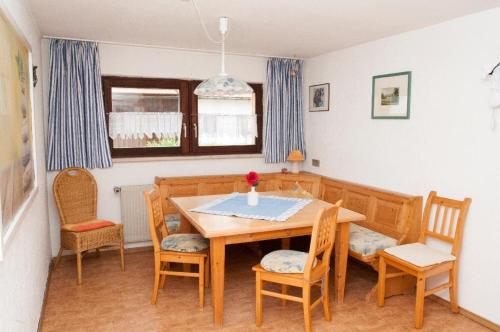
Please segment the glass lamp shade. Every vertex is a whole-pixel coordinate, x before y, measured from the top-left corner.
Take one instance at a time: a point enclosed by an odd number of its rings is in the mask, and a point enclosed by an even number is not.
[[[195,95],[206,97],[212,97],[235,96],[247,96],[253,94],[253,89],[245,82],[239,79],[226,75],[217,75],[219,76],[212,77],[204,81],[198,85],[194,91]]]

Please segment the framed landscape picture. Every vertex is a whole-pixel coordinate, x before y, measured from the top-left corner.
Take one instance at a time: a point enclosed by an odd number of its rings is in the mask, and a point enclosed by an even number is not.
[[[328,111],[329,109],[330,95],[329,97],[330,91],[330,83],[324,83],[326,84],[313,85],[309,87],[309,111],[313,112],[320,111]]]
[[[411,85],[411,71],[374,76],[372,80],[372,111],[371,115],[372,119],[409,119],[410,115]]]
[[[33,94],[31,52],[29,44],[9,18],[4,9],[0,5],[0,39],[2,43],[0,50],[0,183],[0,260],[3,260],[4,247],[13,231],[16,224],[22,221],[24,213],[36,193],[35,161],[33,139],[33,127],[32,98]]]

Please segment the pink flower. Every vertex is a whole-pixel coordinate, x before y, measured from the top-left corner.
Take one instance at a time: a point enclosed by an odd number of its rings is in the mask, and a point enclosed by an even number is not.
[[[246,180],[249,185],[252,186],[256,187],[258,185],[259,181],[259,177],[257,173],[253,171],[250,171],[246,176]]]

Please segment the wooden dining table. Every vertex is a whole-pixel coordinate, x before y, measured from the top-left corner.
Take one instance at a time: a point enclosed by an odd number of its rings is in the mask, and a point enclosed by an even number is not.
[[[312,225],[320,209],[332,207],[333,204],[317,199],[312,199],[312,202],[283,222],[275,222],[256,219],[251,219],[202,213],[192,212],[190,210],[213,201],[226,195],[209,195],[205,196],[181,197],[171,197],[170,200],[181,214],[181,221],[180,232],[190,232],[192,226],[203,236],[210,240],[211,287],[213,311],[213,319],[215,327],[221,327],[223,323],[224,301],[225,255],[225,246],[227,245],[275,239],[282,239],[282,245],[285,250],[289,245],[289,238],[297,236],[310,235],[312,231]],[[343,303],[347,267],[349,232],[349,223],[363,221],[367,218],[361,214],[344,208],[340,208],[337,221],[338,224],[335,243],[334,299],[339,303]],[[277,193],[260,193],[264,195]]]

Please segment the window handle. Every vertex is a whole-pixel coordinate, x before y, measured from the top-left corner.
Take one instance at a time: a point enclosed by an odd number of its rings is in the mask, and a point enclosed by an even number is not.
[[[195,123],[193,123],[194,133],[196,139],[198,136],[197,128],[197,124]]]
[[[185,138],[187,138],[187,128],[186,123],[183,123],[184,137]]]

